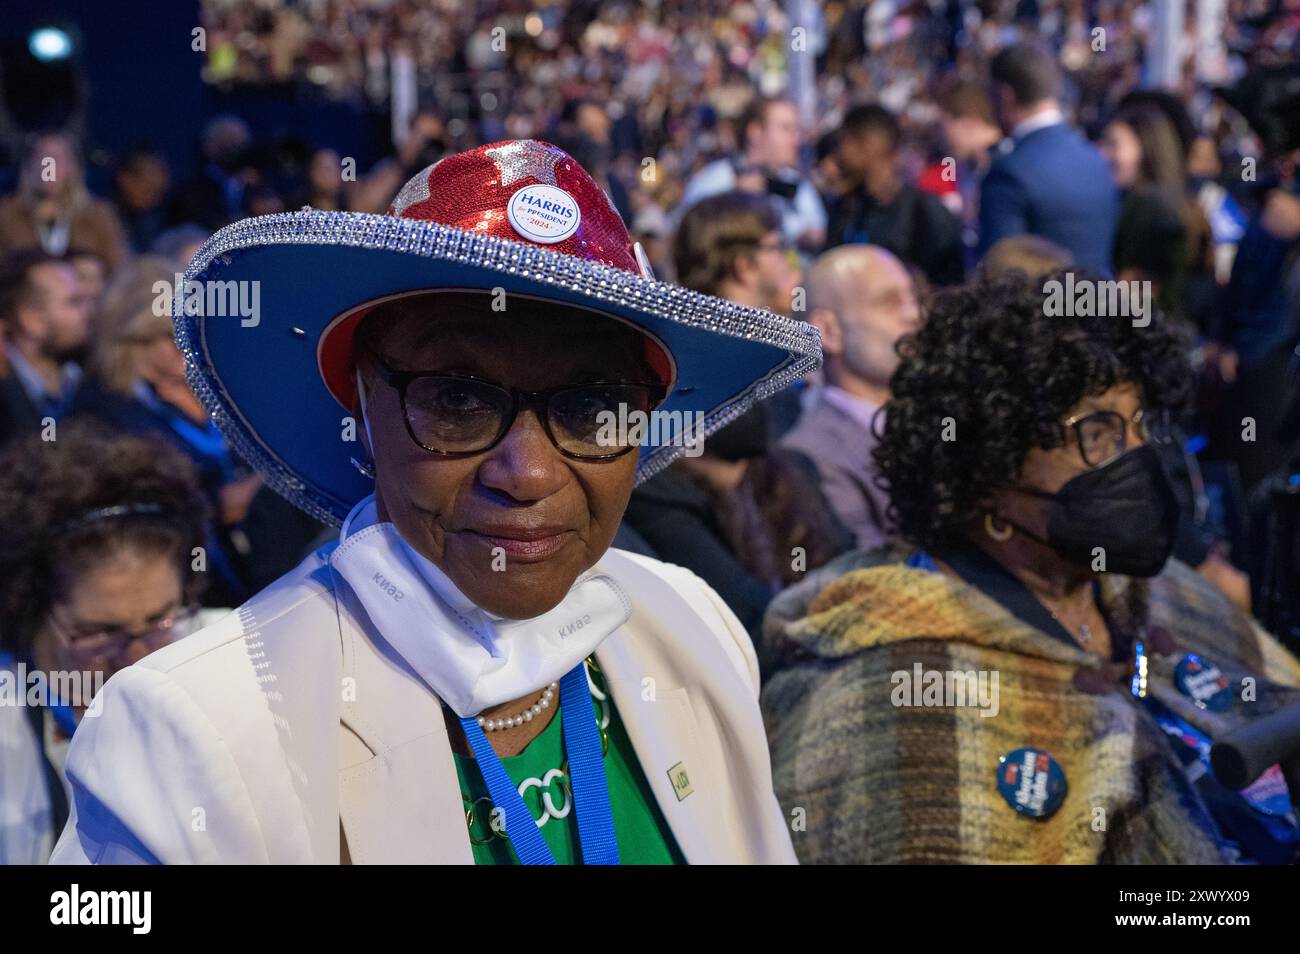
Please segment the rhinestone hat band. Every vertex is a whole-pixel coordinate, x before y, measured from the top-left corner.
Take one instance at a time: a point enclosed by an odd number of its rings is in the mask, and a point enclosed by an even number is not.
[[[753,405],[821,366],[820,334],[811,325],[647,278],[614,267],[521,242],[477,234],[441,224],[382,215],[306,210],[245,219],[221,229],[202,245],[182,278],[195,281],[215,261],[230,265],[229,253],[259,247],[281,245],[323,245],[388,250],[501,272],[702,331],[761,343],[789,352],[786,362],[705,417],[704,436],[726,425]],[[336,527],[343,520],[334,502],[307,485],[254,434],[224,391],[203,353],[201,315],[184,315],[178,301],[173,310],[176,343],[186,358],[187,381],[234,449],[262,474],[272,488],[311,515]],[[658,446],[643,455],[636,472],[639,484],[669,465],[687,449],[675,444]]]

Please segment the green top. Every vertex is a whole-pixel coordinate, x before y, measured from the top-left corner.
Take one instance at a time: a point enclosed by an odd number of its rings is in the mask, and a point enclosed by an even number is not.
[[[657,865],[685,863],[642,770],[634,750],[609,695],[595,680],[595,669],[589,668],[593,686],[593,703],[597,720],[608,725],[602,731],[609,796],[621,864]],[[558,865],[578,864],[580,845],[567,768],[561,720],[564,712],[558,710],[547,726],[520,754],[500,759],[505,771],[517,786],[528,782],[521,795],[536,821],[545,818],[540,830]],[[519,864],[502,824],[492,825],[492,803],[474,758],[455,753],[457,772],[465,805],[475,863],[479,865]]]

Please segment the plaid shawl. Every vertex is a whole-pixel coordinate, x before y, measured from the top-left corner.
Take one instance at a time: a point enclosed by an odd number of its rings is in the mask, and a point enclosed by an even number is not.
[[[1109,664],[1020,621],[997,602],[956,578],[903,565],[909,551],[894,549],[849,553],[777,598],[765,623],[764,653],[773,675],[762,693],[778,797],[795,822],[794,845],[803,863],[1219,863],[1225,861],[1216,825],[1180,765],[1162,729],[1128,691],[1131,664]],[[1102,599],[1116,637],[1145,632],[1150,661],[1148,691],[1210,734],[1300,700],[1300,664],[1189,568],[1173,561],[1152,581],[1103,576]],[[995,777],[1000,757],[1021,746],[1047,750],[1065,771],[1069,792],[1056,814],[1040,819],[1019,814],[998,794]],[[925,670],[998,673],[998,711],[986,718],[977,706],[897,706],[891,701],[897,673],[919,665]],[[1240,688],[1242,677],[1253,677],[1254,702],[1239,702],[1221,718],[1195,708],[1172,687],[1172,667],[1185,652],[1202,653]]]

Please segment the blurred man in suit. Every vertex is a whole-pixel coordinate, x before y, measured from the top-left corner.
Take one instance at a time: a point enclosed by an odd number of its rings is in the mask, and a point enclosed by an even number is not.
[[[180,186],[172,196],[166,219],[169,225],[196,223],[213,232],[245,214],[249,202],[248,189],[253,174],[248,156],[253,136],[247,124],[237,116],[223,115],[211,120],[204,129],[201,150],[202,168],[195,176]]]
[[[13,253],[0,267],[0,325],[4,333],[5,372],[0,377],[0,445],[21,434],[31,433],[67,413],[83,372],[76,360],[86,345],[90,316],[89,300],[81,291],[76,268],[66,260],[38,251]]]
[[[1113,242],[1119,214],[1119,194],[1101,154],[1065,121],[1058,100],[1059,73],[1051,54],[1033,45],[1021,44],[1004,49],[991,63],[992,89],[1000,123],[1011,138],[1013,147],[994,162],[982,185],[980,201],[980,251],[985,251],[1005,236],[1027,233],[1042,236],[1070,251],[1078,265],[1110,271]]]
[[[825,253],[813,265],[807,278],[809,321],[822,332],[825,385],[809,397],[809,406],[795,427],[782,439],[782,446],[804,453],[816,463],[824,494],[841,522],[855,534],[859,547],[877,546],[889,535],[888,495],[877,483],[872,454],[882,422],[876,415],[889,397],[889,380],[899,360],[894,347],[900,336],[916,330],[921,320],[912,277],[892,253],[872,245],[847,245]]]

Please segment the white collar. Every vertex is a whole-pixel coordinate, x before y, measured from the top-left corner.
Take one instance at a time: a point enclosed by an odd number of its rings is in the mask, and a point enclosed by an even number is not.
[[[847,391],[837,386],[828,384],[823,387],[822,396],[823,400],[847,414],[870,432],[873,426],[873,420],[881,405]]]
[[[434,564],[403,541],[406,554],[422,578],[439,598],[451,608],[461,613],[481,612],[494,621],[502,619],[479,609],[473,601],[461,591],[449,577]],[[355,506],[341,526],[339,538],[340,546],[352,535],[367,528],[380,525],[377,510],[376,495],[372,494]]]
[[[630,617],[631,603],[618,583],[595,567],[581,574],[559,605],[533,619],[517,620],[491,615],[474,604],[439,568],[404,541],[392,523],[379,521],[373,494],[356,505],[342,526],[339,543],[329,562],[357,596],[378,632],[412,667],[423,681],[460,716],[473,716],[487,708],[523,697],[557,681],[594,651],[599,644]]]
[[[14,344],[5,344],[4,350],[16,378],[31,402],[38,407],[44,399],[65,400],[77,386],[82,376],[82,369],[73,362],[66,362],[61,365],[61,391],[57,394],[51,394],[47,391],[44,379],[32,364]]]
[[[1057,108],[1052,108],[1030,116],[1015,126],[1011,132],[1011,136],[1015,141],[1020,141],[1031,133],[1064,122],[1064,114]]]

